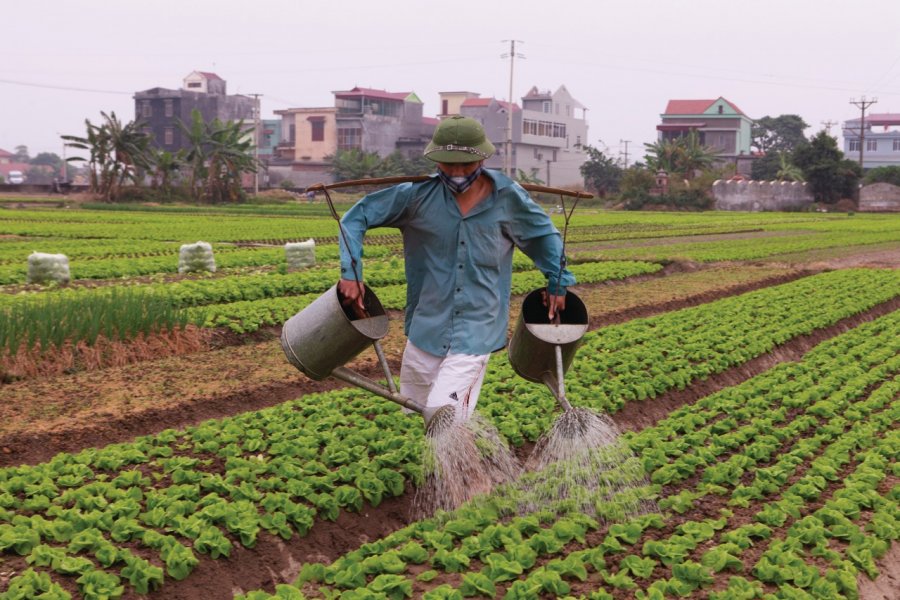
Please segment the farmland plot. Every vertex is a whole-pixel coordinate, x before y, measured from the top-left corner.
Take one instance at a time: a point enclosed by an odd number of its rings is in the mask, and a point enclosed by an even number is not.
[[[165,360],[164,384],[140,384],[154,362],[102,371],[110,395],[94,395],[79,374],[0,386],[0,464],[11,465],[0,470],[0,598],[136,598],[230,598],[236,589],[250,598],[290,598],[623,597],[800,598],[852,597],[858,581],[875,577],[896,534],[897,507],[898,271],[865,269],[815,274],[782,265],[758,266],[746,281],[718,262],[828,254],[833,258],[868,246],[889,254],[900,250],[898,219],[879,215],[584,214],[569,232],[570,252],[590,311],[633,316],[660,314],[590,332],[567,379],[572,402],[620,416],[635,430],[624,437],[651,482],[633,492],[656,503],[645,516],[622,512],[635,499],[610,497],[603,489],[570,490],[543,510],[521,515],[535,486],[551,493],[561,484],[555,472],[537,473],[457,512],[410,524],[406,510],[413,486],[421,479],[422,423],[361,391],[309,393],[272,343],[221,349],[206,373],[187,356]],[[213,328],[229,327],[231,337],[280,323],[334,282],[334,222],[306,214],[301,228],[290,209],[265,215],[247,211],[24,211],[0,215],[0,280],[11,283],[0,297],[0,310],[50,297],[94,297],[122,287],[151,293]],[[555,407],[547,391],[517,379],[501,356],[493,358],[479,408],[523,455],[553,420]],[[157,400],[145,437],[104,436],[124,442],[101,448],[82,434],[65,441],[74,450],[28,466],[17,462],[24,441],[60,443],[51,435],[28,437],[28,422],[61,431],[121,414],[122,423]],[[387,230],[370,239],[365,275],[388,306],[402,310],[405,292],[395,233]],[[66,290],[39,290],[18,285],[23,257],[33,250],[70,252],[77,281]],[[260,362],[258,373],[282,378],[283,388],[235,388],[231,417],[192,423],[188,405],[214,405],[224,380],[239,382],[237,356]],[[206,238],[221,249],[223,269],[211,276],[174,276],[178,245]],[[319,267],[299,274],[283,272],[283,242],[310,238],[319,240]],[[519,256],[513,282],[518,294],[539,286],[542,278]],[[783,349],[848,330],[803,357]],[[274,389],[295,399],[257,412],[243,409],[277,403],[263,397]],[[747,364],[778,365],[744,382]],[[666,416],[687,396],[697,401]]]

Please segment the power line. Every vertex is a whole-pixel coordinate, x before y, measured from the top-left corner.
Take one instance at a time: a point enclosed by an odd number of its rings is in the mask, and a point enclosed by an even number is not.
[[[133,95],[133,92],[129,92],[83,88],[66,86],[53,85],[5,79],[0,79],[0,83],[30,87],[68,91],[94,93],[114,94],[121,95]]]

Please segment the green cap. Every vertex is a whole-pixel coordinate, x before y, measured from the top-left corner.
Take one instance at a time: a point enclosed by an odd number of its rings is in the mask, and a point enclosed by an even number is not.
[[[442,120],[438,125],[431,141],[424,151],[424,156],[432,161],[442,163],[464,163],[488,159],[495,151],[495,147],[487,138],[483,128],[479,122],[472,118],[456,115]]]

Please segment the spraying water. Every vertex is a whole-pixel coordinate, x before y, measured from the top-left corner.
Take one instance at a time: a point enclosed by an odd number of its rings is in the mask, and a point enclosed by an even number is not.
[[[563,412],[548,431],[539,439],[526,465],[527,470],[536,472],[535,476],[522,481],[522,494],[519,507],[522,512],[533,512],[559,506],[611,520],[615,520],[656,510],[655,504],[646,499],[649,482],[639,460],[623,440],[615,423],[605,415],[586,408],[574,407]]]
[[[512,481],[521,473],[521,468],[505,441],[496,428],[476,413],[469,420],[441,419],[440,423],[430,423],[426,431],[424,459],[424,482],[416,491],[412,509],[414,519],[426,518],[439,510],[453,510],[477,495],[489,493],[497,485]]]

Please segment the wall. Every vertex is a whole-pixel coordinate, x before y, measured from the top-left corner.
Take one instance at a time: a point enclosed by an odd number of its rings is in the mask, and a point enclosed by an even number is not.
[[[865,186],[860,189],[859,208],[859,212],[900,212],[900,186],[893,185],[888,183],[877,183]]]
[[[805,183],[768,181],[732,181],[718,180],[713,184],[712,191],[715,200],[715,209],[720,210],[743,211],[775,211],[803,209],[811,205],[813,201],[812,196]]]

